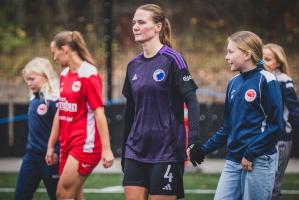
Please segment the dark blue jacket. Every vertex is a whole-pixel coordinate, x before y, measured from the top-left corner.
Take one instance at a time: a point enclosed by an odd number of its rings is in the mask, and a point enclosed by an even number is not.
[[[283,100],[284,111],[283,116],[284,114],[285,128],[284,132],[279,139],[280,140],[287,141],[292,139],[292,135],[294,127],[299,125],[299,102],[294,89],[293,80],[287,75],[279,71],[275,71],[274,74],[280,84],[281,92]]]
[[[233,161],[240,163],[243,157],[250,161],[254,161],[255,158],[262,155],[270,155],[276,152],[275,145],[284,128],[283,114],[282,99],[278,82],[273,74],[264,70],[262,66],[258,66],[258,67],[248,72],[237,75],[230,80],[228,84],[226,95],[224,117],[224,124],[203,146],[204,153],[209,153],[227,144],[227,159]]]
[[[28,130],[29,128],[28,141],[26,147],[26,151],[28,152],[41,154],[43,158],[47,150],[47,146],[52,127],[53,119],[57,110],[56,105],[57,98],[53,97],[52,99],[45,100],[41,95],[35,94],[29,105],[28,114]],[[56,152],[58,152],[58,145],[56,148]]]

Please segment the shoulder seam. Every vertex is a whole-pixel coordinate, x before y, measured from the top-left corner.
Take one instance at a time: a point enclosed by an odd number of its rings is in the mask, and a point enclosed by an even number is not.
[[[261,70],[260,72],[261,76],[262,76],[266,79],[267,83],[268,83],[274,80],[277,80],[275,76],[273,76],[275,75],[265,70]]]
[[[143,53],[141,53],[139,54],[133,58],[128,62],[128,65],[132,63],[134,61],[138,59]]]
[[[181,55],[181,54],[178,53],[171,49],[168,49],[161,55],[165,54],[169,56],[173,59],[174,59],[174,60],[179,68],[180,69],[182,69],[187,68],[186,64],[184,60]]]
[[[86,62],[83,62],[81,67],[79,68],[78,73],[78,77],[83,78],[88,78],[93,75],[97,75],[98,72],[97,71],[96,67]]]

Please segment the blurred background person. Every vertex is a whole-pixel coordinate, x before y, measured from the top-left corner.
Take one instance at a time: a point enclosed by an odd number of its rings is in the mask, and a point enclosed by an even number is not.
[[[266,69],[273,73],[280,84],[281,94],[282,94],[283,106],[284,112],[283,110],[285,124],[285,128],[282,135],[281,135],[277,144],[277,148],[279,157],[278,162],[278,170],[276,174],[274,187],[272,197],[273,200],[277,200],[281,199],[281,186],[283,181],[283,177],[288,164],[289,159],[291,155],[293,143],[292,138],[293,133],[294,135],[294,127],[298,127],[299,123],[299,104],[297,96],[294,87],[293,81],[291,77],[290,78],[289,67],[287,57],[284,50],[279,44],[270,43],[263,46],[263,57],[265,64]]]
[[[29,200],[33,199],[33,195],[39,185],[41,180],[43,180],[46,189],[51,200],[56,199],[56,189],[58,181],[58,162],[59,146],[57,143],[53,148],[53,158],[55,161],[55,165],[48,166],[44,159],[47,151],[48,142],[51,131],[53,119],[57,110],[56,105],[59,95],[59,87],[57,75],[48,59],[44,58],[36,57],[25,66],[23,70],[23,76],[30,90],[30,96],[31,100],[29,104],[28,115],[28,129],[29,131],[25,154],[23,160],[19,173],[15,193],[15,200]]]

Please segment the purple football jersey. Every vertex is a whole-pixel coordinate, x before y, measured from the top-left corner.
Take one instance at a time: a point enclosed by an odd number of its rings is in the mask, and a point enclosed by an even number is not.
[[[145,58],[142,52],[128,63],[126,78],[123,89],[123,93],[126,98],[132,98],[135,108],[134,113],[134,118],[125,146],[125,158],[129,158],[148,163],[180,161],[186,160],[186,135],[184,125],[184,100],[182,96],[192,90],[196,90],[197,87],[188,70],[186,62],[181,55],[165,45],[164,45],[156,55],[150,58]]]

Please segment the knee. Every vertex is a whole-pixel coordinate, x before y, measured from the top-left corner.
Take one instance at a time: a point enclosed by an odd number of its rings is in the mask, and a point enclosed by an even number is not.
[[[57,190],[56,195],[57,200],[75,200],[75,198],[69,198],[64,195],[66,194],[62,192]]]
[[[69,189],[70,191],[71,185],[69,184],[59,183],[57,187],[56,194],[57,200],[70,200],[74,198],[67,198],[67,197],[69,193]]]

